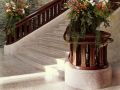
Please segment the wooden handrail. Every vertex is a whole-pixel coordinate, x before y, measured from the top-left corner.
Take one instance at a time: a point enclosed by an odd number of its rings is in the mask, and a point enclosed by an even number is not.
[[[50,5],[52,5],[59,2],[60,1],[62,0],[54,0],[50,2],[40,8],[25,18],[21,21],[15,24],[18,25],[29,19],[30,19],[35,16],[35,15],[40,13],[42,11],[50,7],[53,7]]]
[[[111,6],[113,10],[116,10],[119,6],[120,8],[120,0],[110,0],[111,2]]]
[[[16,23],[16,28],[14,34],[14,35],[9,34],[8,36],[7,34],[6,40],[7,38],[6,42],[7,46],[9,44],[11,44],[19,40],[27,35],[32,32],[39,28],[53,19],[62,13],[68,9],[65,9],[64,7],[64,3],[68,2],[66,1],[68,0],[54,0],[50,2],[40,8],[33,13],[26,17],[22,20]]]

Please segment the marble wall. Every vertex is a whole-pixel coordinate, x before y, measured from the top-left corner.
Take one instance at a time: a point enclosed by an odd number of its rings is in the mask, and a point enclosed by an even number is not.
[[[103,30],[104,30],[111,33],[111,37],[115,40],[113,42],[109,44],[108,49],[108,61],[110,61],[112,63],[117,63],[115,62],[119,63],[118,62],[120,63],[120,8],[117,9],[117,10],[113,12],[113,14],[109,17],[110,19],[110,27],[106,28],[103,28]]]

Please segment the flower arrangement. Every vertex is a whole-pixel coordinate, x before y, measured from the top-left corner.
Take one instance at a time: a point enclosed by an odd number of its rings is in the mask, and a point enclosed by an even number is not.
[[[97,37],[96,40],[98,43],[100,40],[100,29],[99,27],[102,22],[103,22],[105,27],[109,26],[109,20],[107,20],[107,18],[110,14],[111,10],[110,8],[110,4],[109,1],[105,0],[69,0],[65,5],[70,9],[70,13],[69,14],[70,21],[69,28],[70,28],[67,34],[73,41],[77,40],[77,42],[79,38],[84,38],[86,33],[94,33],[96,36]]]
[[[16,22],[20,21],[22,19],[29,14],[29,10],[30,6],[28,2],[27,4],[27,1],[19,0],[15,0],[17,1],[13,0],[15,1],[12,0],[11,1],[6,3],[5,6],[5,10],[7,21],[7,26],[6,24],[5,30],[7,33],[8,34],[12,34],[10,33],[14,34],[15,26]]]

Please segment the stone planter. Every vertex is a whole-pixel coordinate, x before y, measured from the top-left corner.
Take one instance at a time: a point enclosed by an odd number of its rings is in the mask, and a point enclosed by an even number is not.
[[[107,49],[108,43],[112,41],[111,37],[110,39],[111,34],[103,31],[100,31],[101,35],[101,40],[100,49],[96,48],[95,37],[96,36],[92,33],[87,33],[84,39],[80,39],[78,43],[72,42],[68,39],[68,41],[66,36],[65,38],[65,34],[68,32],[65,32],[64,37],[65,40],[69,43],[70,43],[70,50],[68,58],[68,62],[66,63],[65,74],[65,81],[67,84],[76,88],[84,89],[87,88],[102,88],[110,85],[112,80],[111,81],[112,75],[112,71],[110,66],[107,60]],[[68,27],[67,29],[69,29]]]

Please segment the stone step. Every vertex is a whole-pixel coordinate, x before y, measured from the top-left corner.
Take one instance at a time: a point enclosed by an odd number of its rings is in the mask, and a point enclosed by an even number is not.
[[[61,38],[59,37],[63,38],[63,36],[64,32],[57,30],[59,31],[55,31],[51,33],[52,32],[48,32],[43,35],[44,37],[47,36],[52,36],[50,35],[55,36],[58,38]]]
[[[47,65],[56,64],[57,63],[55,58],[53,57],[51,57],[41,53],[37,53],[39,52],[36,50],[30,49],[26,49],[28,50],[23,50],[24,52],[23,53],[19,52],[19,53],[24,55],[25,56],[29,56],[27,57],[32,58],[32,61],[34,61],[42,65]]]
[[[70,21],[70,19],[66,18],[65,20],[58,24],[68,25],[68,24]]]
[[[0,70],[0,77],[2,77],[11,76],[24,74],[31,73],[38,71],[38,69],[33,67],[30,67],[32,66],[27,63],[21,62],[22,61],[14,56],[5,56],[4,56],[2,61],[1,59],[0,65],[1,69]]]
[[[53,39],[58,40],[64,41],[63,37],[58,35],[53,35],[55,34],[51,35],[53,34],[48,34],[44,36],[42,37],[43,36],[39,37],[44,39],[45,38],[50,38],[50,40],[55,40]],[[39,39],[39,38],[38,37],[38,39]]]
[[[69,23],[69,21],[65,21],[65,22],[59,24],[59,28],[61,26],[63,26],[67,27]]]
[[[61,44],[53,42],[52,42],[45,40],[48,42],[42,42],[42,40],[36,44],[40,45],[38,46],[45,46],[50,48],[54,48],[59,50],[68,51],[69,50],[68,45],[67,43]],[[49,43],[49,44],[48,45],[48,43]]]
[[[44,81],[45,77],[45,72],[37,72],[39,73],[35,73],[25,74],[19,75],[4,77],[0,77],[0,90],[16,90],[16,88],[14,87],[8,86],[10,87],[2,87],[4,86],[11,85],[9,84],[13,85],[15,83],[21,83],[19,82],[23,83],[23,81],[25,86],[28,82],[28,81],[33,80],[33,81],[37,79],[41,81],[42,83]],[[19,90],[21,90],[20,87]],[[42,80],[43,80],[43,81],[42,82]],[[15,86],[16,86],[16,85],[15,84]]]
[[[36,45],[32,46],[25,47],[25,50],[29,50],[28,49],[32,51],[30,52],[34,51],[38,53],[41,53],[51,57],[58,58],[63,58],[64,57],[66,52],[62,50],[59,50],[51,47],[41,46],[37,45],[35,46]],[[22,50],[21,49],[21,51],[22,51]]]
[[[60,43],[58,42],[63,43],[64,43],[66,42],[62,39],[64,38],[56,38],[54,35],[53,37],[45,36],[46,37],[42,37],[38,38],[38,41],[42,40],[41,39],[45,40],[48,39],[52,41],[50,42],[55,42],[58,43],[56,42]]]
[[[55,27],[53,28],[57,31],[60,31],[64,32],[65,31],[67,26],[61,25],[62,26]]]
[[[44,70],[43,64],[42,66],[39,62],[38,64],[35,60],[37,60],[32,57],[29,57],[29,56],[22,53],[18,53],[20,54],[16,54],[15,57],[19,59],[20,61],[28,64],[32,66],[30,67],[33,67],[37,69],[38,71],[36,72],[43,72]]]
[[[50,66],[45,66],[45,68],[46,74],[54,76],[52,75],[56,75],[58,77],[63,77],[64,79],[64,69],[63,69],[59,67],[57,66],[59,65],[48,65]]]
[[[37,37],[39,38],[40,37],[51,36],[51,35],[63,38],[63,33],[64,35],[65,30],[56,29],[54,30],[53,28],[53,30],[46,32],[43,34]]]
[[[35,47],[40,46],[38,47],[43,46],[44,46],[57,49],[59,50],[68,51],[69,49],[69,44],[66,42],[58,42],[57,40],[55,41],[56,40],[52,41],[48,39],[44,39],[40,38],[39,39],[38,41],[31,41],[31,43],[28,43],[23,46],[25,47],[29,47],[30,45]]]

